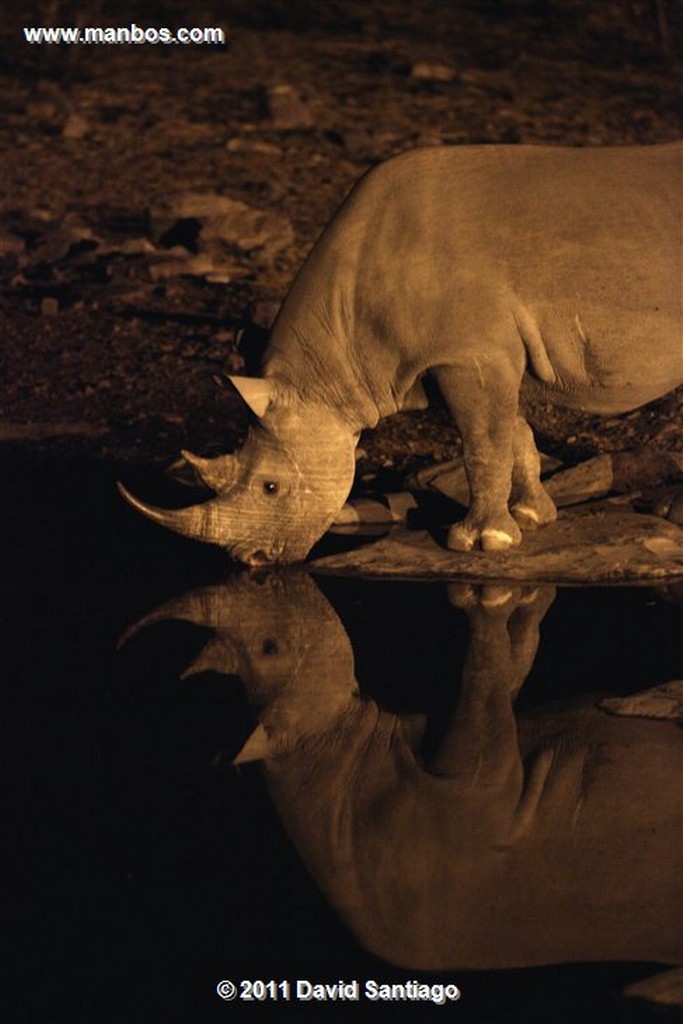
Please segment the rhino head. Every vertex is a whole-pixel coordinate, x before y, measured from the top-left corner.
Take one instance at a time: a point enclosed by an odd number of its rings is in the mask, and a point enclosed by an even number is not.
[[[208,671],[241,678],[250,704],[258,711],[259,723],[234,763],[279,756],[298,748],[307,738],[319,736],[361,701],[354,671],[353,649],[344,626],[316,583],[306,573],[290,572],[284,575],[273,572],[266,574],[237,574],[226,582],[197,589],[166,602],[131,626],[120,639],[119,648],[147,627],[162,621],[184,621],[214,632],[196,660],[180,676],[184,680]]]
[[[216,497],[201,504],[174,510],[157,508],[143,503],[119,484],[122,495],[132,506],[152,520],[180,534],[223,547],[237,560],[250,565],[302,560],[332,522],[344,503],[353,482],[357,435],[341,417],[322,404],[305,401],[270,378],[229,377],[255,416],[244,445],[234,454],[205,459],[183,451],[184,459],[192,465],[204,483],[216,492]]]

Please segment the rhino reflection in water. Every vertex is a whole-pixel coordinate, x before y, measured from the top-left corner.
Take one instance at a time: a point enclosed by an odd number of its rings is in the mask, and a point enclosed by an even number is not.
[[[451,587],[451,602],[465,608],[472,629],[457,704],[436,751],[423,753],[426,716],[388,713],[358,691],[349,636],[326,600],[309,577],[299,575],[256,582],[246,579],[192,593],[163,607],[142,622],[178,617],[215,629],[215,637],[186,675],[205,670],[240,674],[261,721],[237,760],[262,759],[270,791],[287,831],[316,882],[365,947],[396,966],[432,970],[518,967],[572,961],[636,960],[678,963],[682,954],[680,872],[682,734],[674,723],[609,716],[597,708],[595,696],[547,706],[515,717],[511,705],[534,660],[541,621],[555,594],[552,587],[529,592]]]

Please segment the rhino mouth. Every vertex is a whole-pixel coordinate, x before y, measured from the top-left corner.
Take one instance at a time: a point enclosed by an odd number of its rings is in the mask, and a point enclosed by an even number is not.
[[[227,549],[230,557],[252,569],[264,568],[283,561],[289,561],[284,555],[284,545],[275,543],[269,546],[256,546],[236,543],[227,545]]]
[[[251,568],[258,569],[272,564],[280,560],[273,554],[269,555],[263,549],[259,549],[246,555],[239,555],[234,550],[230,552],[241,561]]]

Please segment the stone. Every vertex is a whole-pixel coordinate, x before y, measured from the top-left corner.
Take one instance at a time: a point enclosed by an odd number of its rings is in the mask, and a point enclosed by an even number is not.
[[[611,457],[614,480],[612,489],[620,494],[636,487],[651,487],[668,483],[683,482],[683,453],[673,451],[641,448],[631,451],[614,453]]]
[[[416,62],[411,69],[411,77],[415,79],[424,81],[447,82],[453,81],[457,76],[456,72],[452,67],[440,63],[424,62]]]
[[[623,494],[637,488],[648,487],[679,479],[683,476],[683,455],[675,452],[642,449],[637,451],[600,455],[563,470],[559,461],[541,453],[541,467],[547,492],[559,508],[579,504],[588,500],[603,498],[612,493]],[[463,461],[461,456],[446,463],[420,470],[409,479],[408,485],[411,489],[436,491],[466,507],[469,505],[469,489]],[[677,522],[675,516],[667,516]]]
[[[491,552],[478,551],[453,552],[438,544],[427,531],[395,529],[383,540],[355,550],[318,559],[311,564],[315,572],[368,577],[435,579],[439,578],[478,581],[503,581],[573,583],[617,583],[672,580],[683,576],[683,530],[674,524],[654,516],[640,514],[604,502],[562,510],[556,522],[524,534],[521,546],[507,551]]]
[[[671,488],[661,495],[653,510],[654,514],[659,515],[683,527],[683,488]]]
[[[235,247],[245,252],[260,251],[268,261],[294,242],[294,233],[291,223],[284,215],[268,210],[253,208],[238,200],[210,192],[193,192],[189,191],[165,197],[150,212],[154,240],[163,242],[164,238],[172,237],[179,225],[195,223],[194,239],[198,252],[216,255],[227,247]]]
[[[683,724],[683,680],[674,680],[658,686],[653,687],[625,697],[613,697],[601,699],[597,704],[600,708],[612,714],[630,717],[638,717],[676,721]]]
[[[233,137],[227,141],[225,147],[228,152],[274,156],[278,156],[282,155],[282,151],[279,147],[265,141],[256,139],[247,139],[240,137]]]
[[[86,421],[62,422],[0,423],[0,442],[38,441],[48,439],[66,437],[97,439],[107,434],[109,429],[105,423],[94,423]]]
[[[378,160],[381,156],[384,139],[371,130],[353,129],[342,133],[340,137],[343,146],[347,154],[352,160],[365,163]]]
[[[40,307],[41,313],[43,316],[50,317],[58,315],[60,310],[59,302],[57,298],[52,296],[46,296],[41,300]]]
[[[249,307],[248,312],[249,322],[264,330],[270,330],[275,320],[281,305],[281,300],[271,299],[260,299],[252,302]]]
[[[267,91],[266,97],[268,112],[276,128],[289,130],[294,129],[307,129],[313,127],[314,121],[308,102],[293,86],[283,83],[270,87]]]
[[[547,492],[558,507],[578,504],[587,500],[606,496],[613,489],[614,477],[611,454],[604,454],[559,472],[544,482]]]
[[[208,254],[191,255],[185,251],[181,253],[171,250],[166,258],[149,262],[149,273],[152,281],[162,281],[181,276],[204,276],[208,277],[217,271],[213,260]],[[226,273],[224,266],[221,270]],[[225,275],[229,281],[229,276]]]
[[[409,477],[406,482],[406,486],[412,491],[435,491],[465,507],[469,507],[470,493],[462,455],[446,462],[433,466],[428,466]],[[543,473],[547,473],[562,465],[558,460],[541,453],[541,467]]]
[[[0,257],[7,255],[20,255],[25,251],[26,247],[25,240],[19,236],[8,232],[0,231]]]
[[[68,117],[62,130],[62,134],[65,139],[72,140],[82,139],[88,132],[90,127],[88,121],[82,115],[75,113],[71,113]]]
[[[410,511],[417,508],[415,498],[408,492],[387,493],[378,498],[361,497],[346,503],[336,517],[330,529],[332,533],[345,534],[354,533],[368,535],[372,535],[376,526],[406,522]],[[370,527],[369,532],[365,527]]]
[[[683,968],[678,967],[660,973],[633,984],[624,989],[622,994],[627,999],[647,1004],[661,1013],[668,1011],[680,1011],[683,1007]]]

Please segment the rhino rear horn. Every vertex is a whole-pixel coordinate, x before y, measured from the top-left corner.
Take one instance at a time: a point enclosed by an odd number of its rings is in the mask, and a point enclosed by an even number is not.
[[[210,672],[230,676],[239,676],[241,667],[240,660],[232,644],[224,638],[214,637],[204,647],[197,658],[180,674],[180,679],[184,681],[200,674]]]
[[[184,460],[195,469],[202,481],[209,487],[217,492],[228,490],[234,484],[237,473],[237,458],[233,455],[224,455],[211,459],[198,456],[184,449],[181,453]]]

